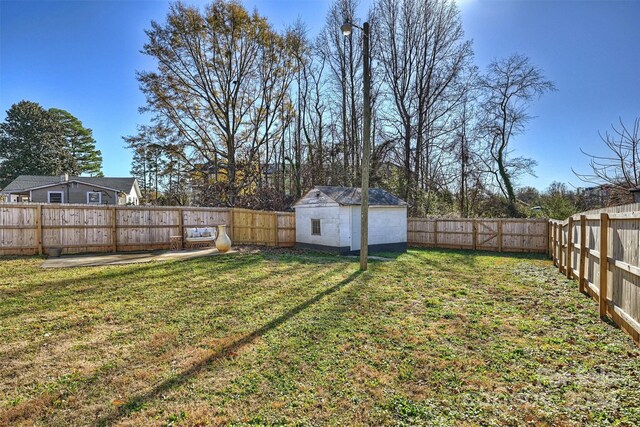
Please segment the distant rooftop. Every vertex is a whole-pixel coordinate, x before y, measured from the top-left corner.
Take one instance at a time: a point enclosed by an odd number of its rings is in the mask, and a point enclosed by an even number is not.
[[[359,205],[362,203],[361,188],[333,186],[317,186],[309,192],[318,191],[333,201],[341,205]],[[388,206],[407,206],[406,202],[383,189],[377,188],[370,188],[368,191],[369,201],[369,205]]]
[[[64,182],[59,175],[53,176],[25,175],[20,175],[10,183],[2,190],[4,193],[28,191],[35,188],[58,184]],[[68,176],[68,182],[74,181],[111,189],[120,191],[128,194],[134,184],[135,178],[131,177],[94,177]]]

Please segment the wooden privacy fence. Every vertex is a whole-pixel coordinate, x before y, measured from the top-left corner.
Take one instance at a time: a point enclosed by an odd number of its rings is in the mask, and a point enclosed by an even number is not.
[[[0,255],[21,254],[47,254],[50,247],[58,247],[67,253],[131,251],[165,249],[170,248],[170,235],[184,235],[184,228],[224,224],[234,244],[257,244],[273,246],[293,246],[295,242],[295,218],[294,213],[254,211],[242,209],[191,207],[153,207],[28,204],[0,204]]]
[[[440,248],[519,252],[531,252],[546,253],[548,246],[548,219],[455,219],[433,218],[408,218],[408,224],[407,241],[410,246],[422,246]]]
[[[272,212],[256,211],[245,209],[233,208],[232,211],[233,235],[237,243],[256,244],[271,246],[295,246],[295,214],[286,212]]]
[[[564,221],[550,220],[550,238],[549,253],[558,269],[569,278],[577,278],[580,291],[589,294],[599,303],[599,312],[601,317],[609,316],[638,343],[640,339],[640,209],[634,212],[616,213],[627,210],[618,208],[575,215]]]

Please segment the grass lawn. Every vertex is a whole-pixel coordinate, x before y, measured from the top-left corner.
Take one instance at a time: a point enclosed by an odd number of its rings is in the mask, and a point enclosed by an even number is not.
[[[576,282],[566,280],[542,257],[434,250],[412,250],[390,262],[372,262],[368,273],[359,274],[357,259],[287,251],[269,251],[163,263],[53,270],[39,269],[40,258],[5,258],[0,261],[0,425],[22,426],[127,425],[203,426],[208,425],[577,425],[640,425],[640,351],[625,333],[598,319],[596,303],[578,292]]]

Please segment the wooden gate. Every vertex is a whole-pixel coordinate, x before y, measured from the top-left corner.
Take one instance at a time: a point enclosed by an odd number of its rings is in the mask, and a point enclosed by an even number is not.
[[[272,246],[291,246],[295,245],[295,214],[286,212],[278,212],[256,211],[246,209],[234,208],[232,211],[232,222],[233,226],[232,234],[233,242],[239,244],[252,244]]]
[[[475,221],[476,228],[475,232],[476,236],[476,243],[474,249],[483,250],[500,250],[501,248],[500,223],[495,220],[483,220],[479,219]]]

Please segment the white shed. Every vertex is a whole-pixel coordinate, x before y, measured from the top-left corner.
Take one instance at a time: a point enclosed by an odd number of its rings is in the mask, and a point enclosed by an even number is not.
[[[361,213],[361,188],[319,186],[312,189],[294,205],[296,220],[296,247],[322,250],[348,254],[358,253],[360,249]],[[407,203],[382,189],[372,188],[369,192],[369,252],[392,252],[406,251],[407,243]]]

